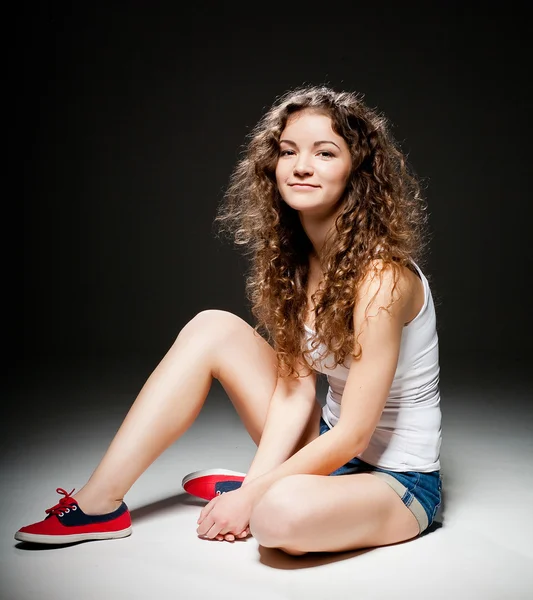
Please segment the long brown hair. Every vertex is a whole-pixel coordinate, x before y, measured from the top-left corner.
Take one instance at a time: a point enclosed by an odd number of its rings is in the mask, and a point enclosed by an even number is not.
[[[235,167],[215,220],[221,234],[229,234],[233,241],[251,260],[246,279],[246,294],[257,322],[255,329],[265,335],[277,352],[279,373],[287,376],[296,375],[296,365],[302,359],[311,366],[304,327],[307,304],[307,287],[309,272],[309,256],[313,248],[299,220],[298,213],[283,201],[276,185],[275,171],[279,153],[280,136],[292,114],[308,108],[331,117],[333,130],[345,140],[351,151],[352,167],[333,235],[328,238],[320,257],[324,280],[313,297],[315,317],[315,346],[323,342],[337,364],[344,363],[347,356],[360,357],[362,349],[353,332],[353,316],[357,287],[375,259],[393,267],[396,280],[402,265],[423,261],[422,253],[428,239],[426,204],[422,197],[420,182],[408,166],[406,158],[391,134],[387,119],[364,103],[361,95],[353,92],[337,92],[325,86],[310,86],[290,91],[279,97],[251,132],[243,154]]]

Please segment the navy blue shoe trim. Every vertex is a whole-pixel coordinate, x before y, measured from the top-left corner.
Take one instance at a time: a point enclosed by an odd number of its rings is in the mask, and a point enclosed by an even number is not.
[[[220,481],[215,484],[215,491],[217,495],[227,492],[234,491],[242,486],[242,481]]]
[[[58,514],[57,517],[63,526],[78,526],[89,525],[95,523],[100,523],[109,521],[119,517],[129,509],[123,501],[122,504],[113,512],[101,515],[86,515],[77,504],[75,504],[62,510],[62,516]],[[64,511],[69,510],[69,513]],[[53,515],[49,515],[48,518]]]

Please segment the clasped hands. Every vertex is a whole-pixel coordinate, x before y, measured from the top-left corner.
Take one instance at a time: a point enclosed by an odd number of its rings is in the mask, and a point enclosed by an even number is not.
[[[254,494],[246,485],[238,489],[224,493],[214,498],[202,509],[198,521],[197,533],[201,538],[222,541],[233,541],[250,536],[249,523],[254,500]]]

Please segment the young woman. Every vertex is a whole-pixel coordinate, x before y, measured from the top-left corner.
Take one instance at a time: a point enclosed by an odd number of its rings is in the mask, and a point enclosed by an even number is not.
[[[398,543],[418,536],[432,523],[441,500],[440,452],[441,436],[438,341],[435,310],[428,281],[420,267],[426,236],[427,215],[419,184],[390,133],[386,119],[367,106],[359,95],[319,86],[295,89],[278,98],[251,133],[245,153],[237,164],[217,216],[218,223],[251,258],[246,288],[256,322],[255,328],[231,313],[214,310],[203,311],[188,322],[141,390],[100,464],[82,489],[74,495],[58,488],[63,497],[44,520],[20,529],[14,537],[21,541],[56,544],[84,540],[123,537],[131,533],[131,518],[123,497],[146,468],[191,426],[202,407],[213,378],[219,379],[258,448],[246,476],[217,471],[186,476],[185,488],[210,500],[200,513],[196,531],[202,538],[231,541],[252,534],[260,545],[298,554],[314,551],[340,551]],[[324,403],[316,399],[316,372],[327,374],[329,389]],[[231,491],[216,496],[216,485],[229,479]]]

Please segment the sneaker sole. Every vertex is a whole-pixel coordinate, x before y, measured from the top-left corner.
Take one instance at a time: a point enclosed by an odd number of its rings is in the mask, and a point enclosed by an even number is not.
[[[238,478],[245,477],[247,473],[238,472],[230,470],[222,469],[210,469],[206,470],[200,470],[189,474],[183,478],[182,483],[182,488],[190,481],[202,477],[213,476],[217,476],[219,475]]]
[[[127,528],[122,530],[111,532],[97,532],[80,534],[62,535],[42,535],[19,532],[15,533],[14,538],[18,541],[41,544],[65,544],[91,540],[100,540],[124,538],[132,534],[132,527]]]

